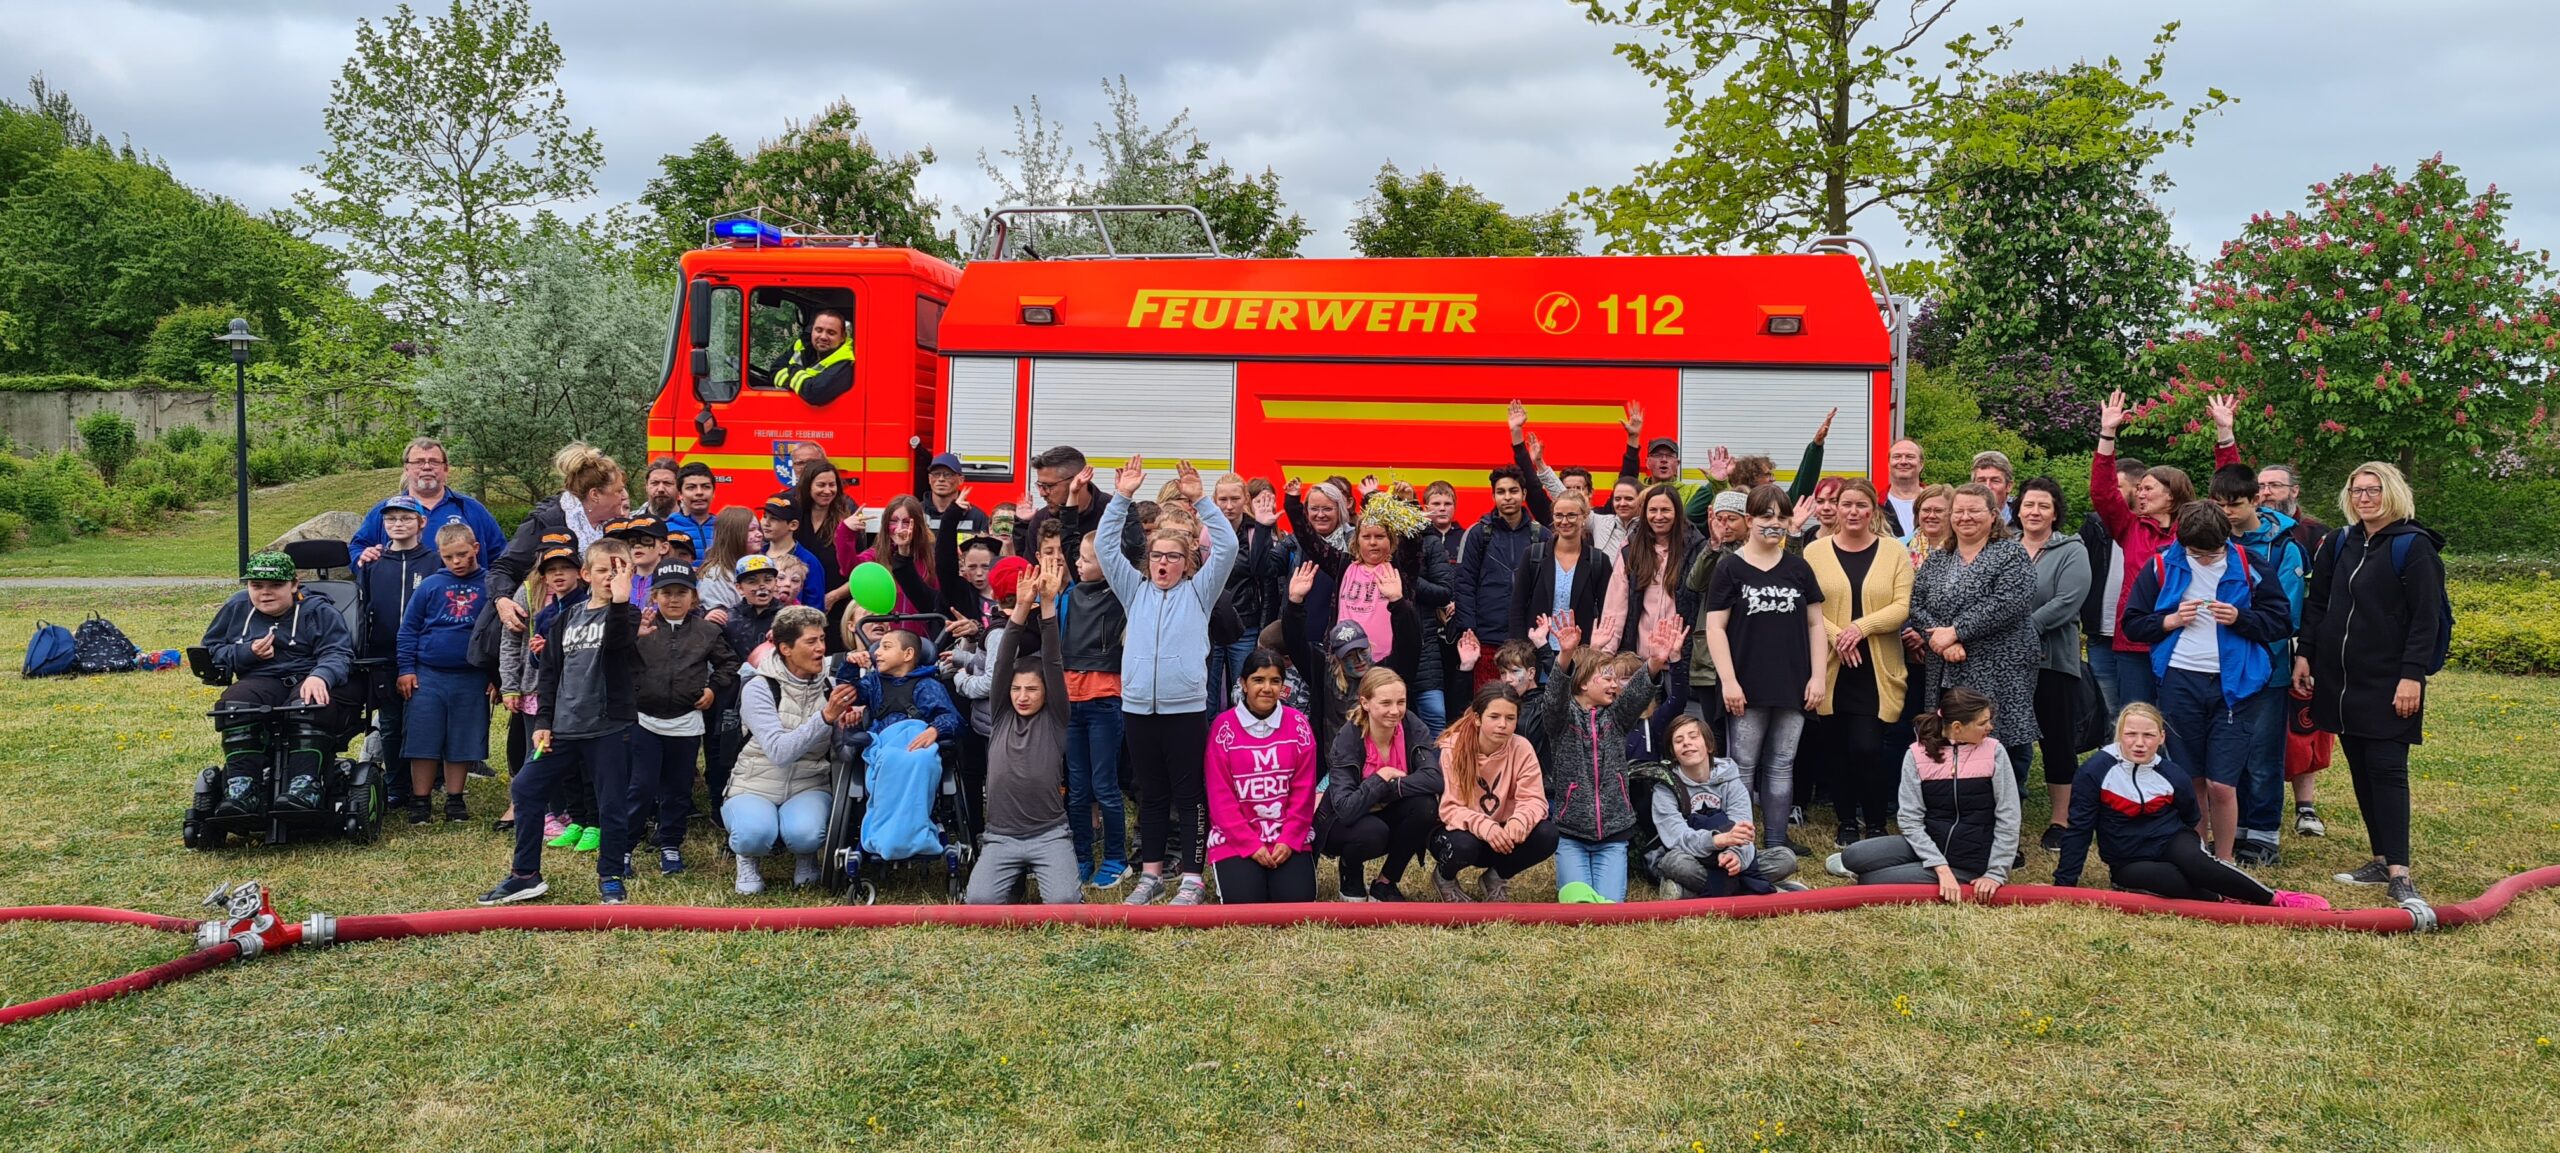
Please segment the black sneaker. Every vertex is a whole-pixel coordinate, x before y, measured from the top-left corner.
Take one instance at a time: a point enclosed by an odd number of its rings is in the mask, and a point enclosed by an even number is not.
[[[410,825],[425,825],[433,820],[430,797],[426,795],[416,795],[411,798],[407,807],[407,820]]]
[[[2243,840],[2235,851],[2235,860],[2238,864],[2255,868],[2276,868],[2282,863],[2278,847],[2262,841]]]
[[[2040,849],[2049,852],[2059,852],[2063,847],[2065,831],[2064,826],[2048,824],[2040,839]]]
[[[2421,905],[2427,904],[2409,875],[2401,875],[2389,878],[2387,885],[2387,895],[2393,902],[2404,905],[2416,904]]]
[[[540,876],[519,876],[511,875],[498,885],[475,900],[478,905],[489,906],[532,900],[544,896],[547,892],[547,882]]]
[[[1406,902],[1408,898],[1397,885],[1391,883],[1382,878],[1372,879],[1367,888],[1367,894],[1372,901],[1385,902]]]
[[[660,852],[660,866],[662,875],[671,876],[682,873],[686,867],[680,849],[675,847],[661,847]]]
[[[2352,872],[2335,874],[2333,879],[2340,883],[2360,885],[2381,885],[2388,884],[2392,878],[2386,865],[2380,860],[2370,860]]]
[[[471,819],[465,797],[458,793],[447,795],[443,816],[446,822],[453,823],[466,822]]]

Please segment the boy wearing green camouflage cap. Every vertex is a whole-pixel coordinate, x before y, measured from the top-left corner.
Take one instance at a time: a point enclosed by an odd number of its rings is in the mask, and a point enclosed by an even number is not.
[[[230,725],[220,715],[223,706],[282,706],[298,701],[322,707],[315,721],[324,731],[342,731],[349,723],[357,703],[347,691],[352,668],[352,637],[335,606],[302,595],[293,563],[282,551],[253,554],[241,577],[244,587],[218,610],[201,639],[213,666],[234,678],[221,694],[216,723],[224,731],[227,779],[244,773],[253,779],[267,752],[256,739],[257,725]]]

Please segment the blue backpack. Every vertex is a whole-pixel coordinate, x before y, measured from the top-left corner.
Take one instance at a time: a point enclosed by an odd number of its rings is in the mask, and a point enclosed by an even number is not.
[[[2439,597],[2439,633],[2426,667],[2427,675],[2432,676],[2442,671],[2448,660],[2451,638],[2456,623],[2449,595]],[[2412,534],[2402,534],[2394,537],[2390,550],[2390,559],[2395,575],[2404,579],[2409,556],[2416,536]],[[2327,545],[2333,564],[2346,530],[2341,529],[2331,532]]]
[[[72,632],[60,625],[39,621],[28,645],[21,674],[28,678],[68,674],[73,670],[76,648]]]

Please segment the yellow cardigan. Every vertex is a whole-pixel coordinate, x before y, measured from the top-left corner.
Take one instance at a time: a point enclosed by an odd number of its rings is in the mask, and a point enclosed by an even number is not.
[[[1898,541],[1880,536],[1873,548],[1873,557],[1861,589],[1866,615],[1851,621],[1851,589],[1830,537],[1808,544],[1801,555],[1814,571],[1824,598],[1821,605],[1827,651],[1826,694],[1818,714],[1831,716],[1841,664],[1836,649],[1828,649],[1841,632],[1854,628],[1871,639],[1867,647],[1878,691],[1880,719],[1889,724],[1899,720],[1903,711],[1907,677],[1904,648],[1899,637],[1909,614],[1915,570],[1908,551]]]

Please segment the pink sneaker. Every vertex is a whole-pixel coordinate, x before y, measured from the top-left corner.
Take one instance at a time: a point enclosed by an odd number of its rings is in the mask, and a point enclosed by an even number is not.
[[[543,822],[543,834],[546,841],[558,838],[566,827],[566,820],[563,814],[552,813],[545,816]]]
[[[2271,903],[2273,907],[2295,909],[2329,910],[2333,907],[2328,900],[2316,894],[2292,891],[2277,890]]]

